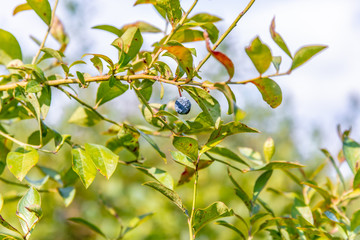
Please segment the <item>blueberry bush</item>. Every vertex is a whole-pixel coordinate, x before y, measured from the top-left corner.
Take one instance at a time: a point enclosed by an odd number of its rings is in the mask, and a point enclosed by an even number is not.
[[[342,146],[336,160],[325,148],[323,163],[309,168],[293,160],[278,160],[275,153],[275,141],[270,136],[262,144],[262,153],[250,147],[251,138],[262,131],[242,122],[244,111],[237,105],[234,91],[236,85],[252,84],[257,88],[265,102],[273,109],[282,103],[282,91],[274,79],[291,74],[314,56],[325,49],[325,45],[307,45],[294,52],[288,48],[283,38],[275,29],[275,18],[270,25],[270,37],[282,51],[284,56],[273,56],[270,48],[257,36],[244,48],[258,74],[256,78],[241,80],[234,78],[235,66],[229,57],[217,49],[256,1],[250,0],[224,32],[219,31],[216,24],[222,19],[209,13],[191,14],[199,0],[194,0],[189,9],[182,9],[179,0],[134,0],[134,5],[149,4],[155,8],[151,14],[160,14],[167,23],[167,29],[161,29],[143,21],[126,24],[120,28],[110,25],[99,25],[92,27],[101,34],[113,34],[114,39],[111,44],[119,57],[113,59],[101,53],[85,53],[74,62],[65,56],[70,37],[55,11],[62,1],[56,0],[51,4],[46,0],[28,0],[14,9],[14,15],[26,10],[33,11],[48,27],[42,40],[32,39],[39,45],[31,60],[23,57],[22,49],[14,35],[4,29],[0,29],[0,63],[7,70],[0,78],[0,239],[248,239],[356,239],[360,231],[360,210],[356,207],[360,193],[360,176],[359,172],[360,144],[350,138],[350,130],[338,131]],[[76,126],[68,133],[47,123],[47,115],[54,107],[55,93],[64,95],[78,106],[64,124]],[[108,117],[106,105],[114,103],[125,106],[127,100],[121,96],[131,91],[139,102],[139,109],[128,110],[140,113],[143,119],[129,117],[124,122]],[[201,68],[213,57],[227,73],[223,81],[211,81],[204,78]],[[150,50],[143,49],[143,39],[147,33],[163,33],[162,37],[153,43]],[[93,76],[78,69],[82,65],[92,65],[99,73]],[[341,163],[348,164],[354,176],[344,176],[339,167]],[[332,178],[319,173],[328,165],[335,170]],[[59,44],[59,49],[47,45],[47,38],[54,38]],[[193,60],[201,50],[207,52],[198,64]],[[174,94],[174,101],[164,102],[166,94]],[[289,67],[282,64],[282,57],[290,59]],[[228,103],[219,102],[219,94],[224,96]],[[80,92],[95,96],[91,99],[81,96]]]

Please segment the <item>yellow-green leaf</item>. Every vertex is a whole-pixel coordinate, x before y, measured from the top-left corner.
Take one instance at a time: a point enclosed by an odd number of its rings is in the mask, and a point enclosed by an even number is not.
[[[26,146],[27,147],[20,147],[15,150],[16,151],[10,152],[7,156],[7,165],[11,173],[13,173],[15,177],[21,181],[22,181],[30,169],[34,167],[38,161],[39,157],[38,153],[34,148]]]
[[[300,66],[306,62],[310,59],[315,55],[326,48],[327,48],[327,46],[319,45],[315,45],[313,46],[309,46],[303,47],[295,53],[292,64],[291,69],[292,70]]]
[[[269,78],[262,78],[251,82],[257,87],[260,92],[262,96],[264,101],[269,104],[272,108],[276,108],[277,107],[281,104],[282,100],[282,93],[281,89],[277,83],[271,79]]]
[[[189,157],[194,161],[196,161],[198,157],[198,141],[195,139],[188,137],[182,137],[174,136],[173,143],[174,147]]]
[[[275,17],[274,17],[271,23],[270,30],[271,36],[275,43],[291,58],[292,58],[292,56],[286,44],[282,38],[275,30]]]
[[[28,209],[35,205],[40,206],[41,206],[41,197],[37,190],[33,187],[32,186],[20,200],[17,207],[17,215],[19,219],[22,229],[25,234],[31,231],[34,227],[39,218],[36,213],[37,212],[31,211]]]
[[[262,43],[259,37],[256,37],[252,42],[250,46],[249,46],[245,49],[247,54],[250,58],[258,72],[261,74],[263,73],[269,68],[272,61],[272,55],[270,50],[268,46]]]
[[[27,2],[30,6],[43,21],[48,25],[50,25],[51,19],[51,8],[49,3],[48,0],[27,0]]]
[[[80,148],[73,148],[72,151],[72,168],[78,175],[83,184],[84,184],[85,188],[88,188],[91,184],[95,178],[97,171],[95,166],[91,158],[86,151]]]
[[[14,36],[9,32],[2,29],[0,29],[0,65],[7,65],[10,61],[14,59],[18,59],[22,60],[22,55],[20,46],[18,42]]]

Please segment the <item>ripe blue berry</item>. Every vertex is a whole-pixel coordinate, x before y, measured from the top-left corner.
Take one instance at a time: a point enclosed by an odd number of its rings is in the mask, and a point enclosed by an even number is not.
[[[191,104],[189,100],[185,97],[182,97],[178,98],[175,102],[175,109],[177,113],[182,114],[188,114],[191,108]]]

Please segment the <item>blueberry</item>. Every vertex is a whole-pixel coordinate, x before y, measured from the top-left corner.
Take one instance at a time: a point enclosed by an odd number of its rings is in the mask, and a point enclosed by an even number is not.
[[[178,98],[175,102],[175,109],[177,113],[182,114],[188,114],[191,108],[191,104],[189,100],[185,97],[182,97]]]

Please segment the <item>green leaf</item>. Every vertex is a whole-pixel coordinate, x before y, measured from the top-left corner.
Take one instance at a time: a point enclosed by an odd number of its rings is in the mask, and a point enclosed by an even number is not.
[[[313,225],[314,223],[314,218],[310,207],[305,204],[300,200],[296,198],[294,203],[293,205],[292,216],[297,219],[297,215],[299,215],[310,224]]]
[[[22,54],[20,46],[18,42],[14,36],[9,32],[2,29],[0,29],[0,64],[7,65],[10,61],[14,59],[18,59],[22,60]]]
[[[93,29],[97,29],[106,31],[114,34],[118,36],[119,38],[123,33],[123,31],[122,31],[118,28],[114,26],[110,25],[98,25],[91,28]]]
[[[265,171],[277,169],[284,169],[299,168],[304,167],[306,166],[297,163],[282,161],[272,161],[263,166],[259,167],[260,168],[251,169],[251,171]]]
[[[187,123],[188,122],[182,119],[177,116],[176,115],[164,110],[159,110],[155,115],[156,117],[167,116],[174,118],[177,120],[181,121],[182,123],[190,129],[190,125]]]
[[[343,141],[343,150],[344,156],[349,166],[353,173],[356,173],[359,168],[360,156],[360,144],[350,138],[346,137],[345,137]]]
[[[143,184],[146,186],[148,186],[158,191],[170,200],[177,206],[186,214],[184,215],[188,215],[188,211],[186,209],[183,205],[182,201],[178,194],[174,191],[170,189],[159,183],[155,182],[151,181],[153,182],[147,182]]]
[[[68,121],[69,123],[73,123],[79,125],[79,126],[88,127],[93,126],[99,122],[101,120],[102,120],[99,116],[92,111],[86,108],[79,106],[74,112]]]
[[[275,152],[275,145],[274,140],[270,137],[264,142],[263,149],[264,155],[266,162],[270,162],[270,161],[272,158]]]
[[[213,85],[215,89],[216,89],[222,92],[226,98],[228,103],[228,110],[227,114],[229,115],[233,113],[234,113],[234,111],[236,99],[234,94],[230,87],[224,82],[218,82]]]
[[[181,29],[183,30],[176,31],[174,35],[171,38],[171,40],[173,40],[177,41],[181,43],[190,42],[200,41],[204,40],[203,32],[199,30],[187,29]]]
[[[76,193],[76,189],[73,187],[67,187],[63,188],[58,188],[58,191],[60,195],[63,200],[65,207],[68,207],[70,205],[74,198]]]
[[[174,160],[175,161],[185,166],[189,167],[193,169],[195,169],[194,161],[181,152],[175,151],[171,151],[171,155]]]
[[[29,207],[26,207],[26,209],[33,213],[35,213],[35,216],[39,219],[43,216],[43,212],[41,206],[36,204],[32,204],[34,205],[30,205]]]
[[[45,119],[49,111],[51,103],[51,90],[50,86],[46,85],[44,86],[42,86],[41,93],[40,91],[37,95],[38,103],[39,101],[41,115],[43,120]]]
[[[74,218],[68,218],[67,220],[71,221],[72,222],[80,224],[90,229],[96,233],[100,235],[106,239],[109,239],[106,236],[97,226],[82,218],[72,217]]]
[[[57,182],[61,185],[63,185],[63,183],[61,179],[61,175],[56,171],[50,168],[49,168],[42,166],[38,166],[38,167],[43,173],[47,175],[53,180]]]
[[[221,115],[221,112],[220,105],[217,100],[213,97],[206,91],[200,88],[190,87],[183,87],[183,89],[187,91],[193,99],[197,102],[199,106],[202,110],[207,118],[209,118],[209,119],[213,125],[217,122]]]
[[[110,178],[116,169],[119,160],[119,156],[115,154],[109,149],[104,146],[95,144],[91,144],[87,143],[85,145],[85,149],[86,153],[90,156],[93,162],[100,173],[108,179]]]
[[[167,18],[172,25],[173,27],[181,19],[182,15],[181,7],[180,5],[180,1],[178,0],[156,0],[156,5],[166,11]]]
[[[292,65],[290,70],[293,70],[303,64],[315,55],[326,48],[327,48],[327,46],[319,45],[315,45],[313,46],[309,46],[303,47],[295,53],[293,60]]]
[[[48,25],[50,25],[51,21],[51,8],[49,3],[48,0],[27,0],[27,2],[40,18]]]
[[[88,188],[91,184],[95,178],[97,172],[94,164],[87,152],[80,148],[73,148],[72,151],[72,169],[77,173],[85,188]]]
[[[326,190],[316,185],[309,182],[303,182],[303,184],[308,186],[312,188],[321,195],[328,204],[332,203],[331,202],[332,197],[333,198],[331,194]]]
[[[334,167],[337,173],[344,188],[345,189],[346,187],[344,178],[341,172],[334,159],[328,151],[329,150],[323,149],[320,150],[323,152],[323,153],[330,161]]]
[[[215,223],[215,224],[223,226],[232,230],[236,232],[240,237],[242,239],[246,240],[246,238],[244,234],[237,228],[233,225],[225,221],[221,220],[216,222]]]
[[[125,55],[125,59],[122,63],[123,66],[127,64],[129,62],[138,54],[143,43],[143,39],[140,31],[139,28],[135,27],[130,27],[125,31],[123,35],[115,40],[112,44],[113,46],[117,47],[120,51],[124,51]]]
[[[59,52],[60,51],[53,50],[55,49],[47,48],[42,48],[41,51],[42,51],[47,54],[48,54],[53,57],[57,59],[60,63],[63,62],[62,57]]]
[[[86,83],[85,80],[83,73],[82,73],[78,71],[76,71],[76,73],[81,84],[81,85],[85,86]]]
[[[249,46],[245,49],[248,56],[249,56],[255,67],[260,74],[261,75],[262,74],[269,68],[272,61],[272,55],[270,50],[268,46],[262,43],[258,36],[252,42],[250,46]]]
[[[29,232],[34,228],[36,223],[38,222],[39,218],[35,212],[29,211],[29,209],[27,209],[32,207],[30,206],[36,205],[41,206],[41,197],[37,190],[33,187],[32,186],[20,200],[17,207],[17,215],[19,219],[22,229],[25,234]]]
[[[135,27],[139,28],[140,32],[156,33],[163,32],[160,29],[146,22],[142,21],[136,21],[136,22],[124,25],[121,30],[125,31],[129,28],[131,27]]]
[[[100,75],[102,74],[103,70],[103,65],[101,59],[97,56],[93,56],[90,60],[93,64],[95,68],[99,71]]]
[[[9,152],[10,152],[13,145],[13,142],[4,137],[0,136],[0,175],[1,175],[5,168],[6,164],[6,159]],[[1,125],[0,128],[1,130]]]
[[[12,231],[19,233],[21,235],[22,235],[21,232],[14,227],[9,223],[0,215],[0,225],[1,225],[6,228]],[[8,238],[3,238],[5,239],[6,239]],[[1,211],[1,207],[0,209]],[[0,238],[1,240],[2,238]],[[0,236],[1,237],[1,234]]]
[[[108,57],[104,55],[100,54],[84,54],[82,57],[90,55],[98,57],[102,59],[107,62],[110,66],[111,69],[114,69],[114,64],[112,60]]]
[[[182,137],[174,136],[173,142],[173,146],[178,150],[183,153],[187,156],[191,158],[193,161],[197,161],[198,157],[198,141],[195,139],[188,137]]]
[[[183,46],[179,43],[174,41],[170,41],[167,45],[163,46],[162,48],[166,50],[171,54],[174,55],[178,63],[182,69],[186,72],[187,76],[188,79],[192,79],[194,71],[193,63],[193,59],[191,51],[187,48]]]
[[[21,181],[22,181],[30,169],[34,167],[38,161],[39,157],[38,152],[34,149],[31,147],[25,146],[27,147],[20,147],[15,150],[15,151],[8,153],[7,158],[7,165],[10,172],[14,174],[15,177]]]
[[[24,4],[21,4],[15,7],[14,12],[13,10],[13,15],[14,17],[17,13],[28,10],[32,10],[31,6],[27,3],[22,3]]]
[[[258,177],[255,183],[253,193],[253,200],[251,201],[255,202],[260,193],[263,189],[267,183],[270,178],[272,174],[272,170],[268,170]]]
[[[41,91],[42,89],[42,87],[38,81],[34,80],[30,80],[27,84],[25,88],[25,91],[29,93],[36,93]]]
[[[235,134],[242,133],[258,133],[258,130],[257,130],[239,122],[230,122],[228,123],[220,126],[212,132],[207,142],[202,148],[200,152],[201,153],[203,153],[211,149],[224,140],[224,138]]]
[[[280,66],[282,61],[282,57],[280,56],[273,56],[272,61],[273,64],[277,72],[278,73],[280,69]]]
[[[356,188],[360,188],[360,171],[358,170],[355,175],[354,177],[353,184],[353,189],[355,190]]]
[[[105,82],[101,82],[98,88],[96,98],[96,105],[99,106],[121,95],[127,91],[129,87],[129,86],[118,81],[114,82],[114,86],[112,87],[110,87],[110,81],[103,81]]]
[[[23,240],[23,238],[20,238],[9,234],[1,233],[0,234],[0,240]]]
[[[191,20],[197,22],[212,22],[210,23],[221,21],[222,19],[216,16],[208,14],[209,13],[200,13],[195,15],[188,20]]]
[[[138,164],[133,164],[133,166],[142,172],[160,182],[161,184],[170,189],[173,190],[174,186],[174,182],[173,179],[169,173],[161,169],[154,167],[149,167]]]
[[[45,177],[35,180],[30,178],[26,176],[25,178],[28,183],[31,183],[29,184],[37,188],[41,188],[48,180],[49,178],[50,177],[46,175]]]
[[[260,78],[260,79],[252,81],[253,84],[257,87],[260,92],[262,96],[264,101],[269,104],[272,108],[276,108],[277,107],[281,104],[282,100],[282,93],[281,89],[277,83],[271,79],[269,78]]]
[[[292,58],[292,56],[286,44],[282,38],[275,30],[275,17],[274,17],[271,23],[270,30],[271,36],[275,43],[291,58]]]
[[[220,202],[214,202],[214,203],[207,207],[208,208],[201,209],[197,209],[195,212],[194,216],[193,227],[195,231],[195,234],[203,227],[210,222],[223,217],[233,216],[234,214],[233,210],[227,207],[224,203]]]
[[[3,208],[4,202],[3,196],[0,192],[0,213],[2,209]]]
[[[353,231],[360,226],[360,210],[358,210],[354,213],[353,214],[351,220],[351,231]]]
[[[222,156],[234,161],[238,162],[247,166],[249,166],[247,162],[243,159],[241,158],[235,153],[229,149],[224,147],[214,147],[210,149],[209,152],[212,153]]]
[[[153,139],[146,134],[139,130],[138,131],[145,140],[155,149],[162,158],[165,163],[167,162],[166,157],[166,155],[161,151],[159,147]]]

